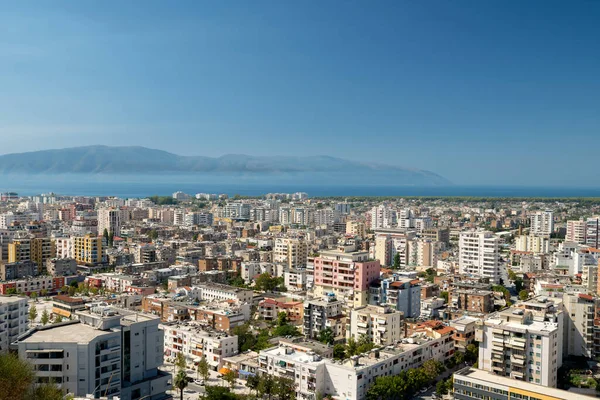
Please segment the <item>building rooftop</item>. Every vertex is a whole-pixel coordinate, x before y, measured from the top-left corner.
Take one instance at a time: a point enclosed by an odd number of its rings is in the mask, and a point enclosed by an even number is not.
[[[465,376],[494,384],[506,386],[515,389],[537,393],[541,395],[547,396],[547,398],[570,400],[588,400],[596,398],[567,391],[535,384],[523,381],[519,381],[509,378],[493,374],[489,372],[473,368],[469,368],[455,372],[455,379],[461,376]]]
[[[37,342],[60,343],[74,342],[77,343],[84,344],[88,343],[97,337],[114,333],[111,331],[106,331],[97,329],[79,322],[75,323],[51,325],[35,331],[20,341],[26,343]]]
[[[10,304],[25,300],[27,299],[25,297],[15,296],[0,296],[0,303],[5,304]]]

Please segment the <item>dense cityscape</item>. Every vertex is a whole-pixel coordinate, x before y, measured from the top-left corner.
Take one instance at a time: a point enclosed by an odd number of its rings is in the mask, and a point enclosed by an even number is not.
[[[306,193],[271,193],[255,198],[201,193],[131,199],[44,194],[24,197],[7,191],[0,196],[0,237],[1,351],[33,374],[22,390],[46,391],[46,398],[171,399],[395,399],[474,398],[565,399],[594,397],[600,382],[597,360],[600,355],[600,308],[598,274],[600,251],[600,202],[593,199],[412,198],[312,198]]]

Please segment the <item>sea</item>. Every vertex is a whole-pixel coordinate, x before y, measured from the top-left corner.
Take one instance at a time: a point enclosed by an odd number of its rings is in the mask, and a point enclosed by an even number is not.
[[[284,182],[274,182],[240,178],[237,182],[230,180],[223,182],[213,180],[195,179],[188,176],[132,176],[88,174],[72,174],[68,175],[0,175],[0,192],[15,192],[22,196],[29,196],[52,192],[61,195],[94,196],[117,196],[123,198],[142,198],[154,195],[169,196],[178,190],[189,194],[202,193],[211,193],[247,196],[259,196],[268,193],[282,193],[305,192],[311,197],[375,196],[390,197],[408,197],[413,196],[436,197],[455,197],[459,196],[496,198],[511,197],[536,198],[559,198],[600,197],[600,188],[517,186],[468,186],[460,185],[438,186],[377,185],[355,184],[319,184]]]

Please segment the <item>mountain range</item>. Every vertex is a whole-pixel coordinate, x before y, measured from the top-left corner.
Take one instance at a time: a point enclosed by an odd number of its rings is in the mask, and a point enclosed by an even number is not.
[[[99,145],[0,155],[0,174],[65,174],[70,173],[95,174],[169,174],[222,175],[244,177],[258,176],[301,177],[318,180],[314,183],[345,183],[407,185],[450,185],[447,179],[430,171],[406,168],[384,164],[353,161],[327,156],[253,156],[241,154],[230,154],[218,157],[196,156],[182,156],[164,151],[137,146],[123,147]]]

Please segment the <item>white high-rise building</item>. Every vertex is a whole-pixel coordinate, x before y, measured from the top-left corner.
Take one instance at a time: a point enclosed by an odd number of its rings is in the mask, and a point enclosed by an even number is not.
[[[5,317],[0,319],[0,353],[4,353],[8,352],[10,343],[17,339],[18,336],[26,332],[28,328],[28,305],[27,298],[23,297],[18,297],[0,296],[0,314]]]
[[[398,221],[398,227],[402,229],[409,229],[413,227],[414,227],[414,215],[413,211],[409,208],[403,208],[405,209],[400,209],[398,213],[399,214]]]
[[[371,229],[388,228],[396,226],[397,222],[397,215],[396,211],[390,208],[386,205],[383,204],[372,208],[371,213]]]
[[[120,235],[120,231],[122,224],[122,210],[115,208],[103,208],[98,210],[98,233],[102,235],[105,229],[110,233],[111,232],[116,236]]]
[[[499,240],[492,232],[486,231],[471,231],[467,232],[461,232],[459,238],[459,270],[461,274],[469,274],[488,278],[495,283],[499,283],[501,278],[499,248]]]
[[[39,382],[51,382],[59,385],[68,392],[80,397],[92,395],[96,398],[102,396],[115,397],[125,400],[141,399],[160,400],[170,398],[166,391],[170,389],[171,375],[157,369],[163,363],[164,341],[164,333],[159,328],[160,321],[157,317],[97,305],[88,310],[76,312],[78,320],[69,321],[33,330],[22,336],[15,344],[20,358],[32,363]]]
[[[557,387],[557,370],[562,366],[563,326],[563,314],[549,301],[544,302],[533,300],[522,304],[523,308],[514,307],[490,315],[476,330],[476,340],[480,342],[479,351],[479,369],[516,380],[527,382],[549,387]]]
[[[531,215],[531,221],[530,234],[534,235],[538,235],[549,236],[554,230],[553,211],[549,210],[537,212]]]

